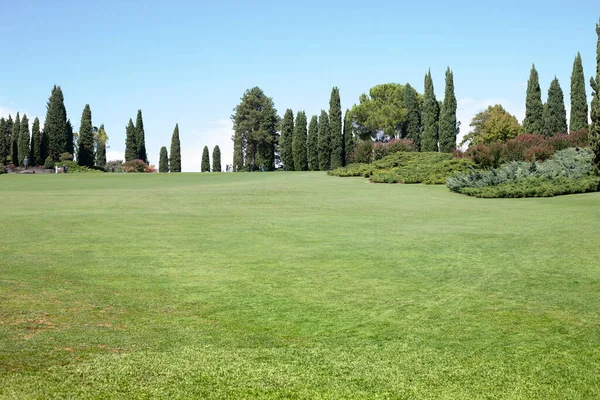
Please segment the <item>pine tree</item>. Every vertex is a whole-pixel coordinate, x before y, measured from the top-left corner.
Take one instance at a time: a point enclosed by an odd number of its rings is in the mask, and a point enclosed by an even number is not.
[[[294,171],[293,144],[294,120],[293,112],[291,109],[287,109],[282,120],[280,142],[280,149],[281,161],[287,171]]]
[[[403,100],[404,106],[407,111],[407,116],[403,131],[403,137],[410,139],[414,142],[418,150],[420,149],[421,141],[420,133],[421,127],[421,112],[417,92],[408,82],[404,88],[404,96]]]
[[[538,73],[533,64],[532,66],[527,86],[526,105],[526,111],[525,118],[523,122],[524,131],[528,134],[542,134],[544,125],[543,120],[543,109],[544,109],[541,97],[541,92]]]
[[[134,125],[132,119],[130,119],[126,128],[126,132],[125,155],[125,161],[130,161],[136,159],[139,155],[138,151],[137,142],[136,144],[137,133]]]
[[[342,113],[340,99],[339,89],[335,86],[331,92],[330,101],[329,118],[331,145],[331,160],[330,162],[331,170],[343,166],[345,161],[343,136],[342,125]]]
[[[311,117],[308,129],[307,146],[307,157],[309,169],[312,171],[319,171],[318,146],[318,117],[315,115]]]
[[[20,135],[21,123],[19,112],[18,111],[15,120],[12,127],[12,133],[10,141],[10,153],[11,163],[15,165],[15,166],[19,166],[18,153],[18,147],[19,139]]]
[[[422,118],[423,130],[421,138],[421,151],[430,152],[437,152],[438,150],[439,109],[439,104],[435,97],[435,96],[433,83],[430,70],[425,77],[425,85]]]
[[[0,118],[0,166],[1,166],[5,165],[7,160],[8,150],[7,139],[5,133],[5,132],[6,121],[4,117]]]
[[[596,77],[590,79],[590,84],[593,90],[592,95],[593,95],[590,112],[592,123],[590,127],[590,145],[596,155],[595,160],[596,164],[600,164],[600,21],[596,25],[596,32],[598,37],[597,41],[596,68]]]
[[[24,158],[29,157],[30,151],[30,138],[29,121],[25,113],[21,120],[21,125],[19,133],[18,142],[18,165],[23,166],[24,164]],[[28,160],[30,165],[32,165],[31,160]]]
[[[232,167],[234,172],[238,172],[242,170],[245,166],[244,153],[244,147],[245,149],[243,133],[236,131],[233,136],[234,147],[233,158],[233,165]]]
[[[160,150],[159,163],[159,173],[165,173],[169,172],[169,161],[168,156],[167,149],[164,145]]]
[[[354,152],[355,144],[352,126],[352,123],[349,110],[347,109],[344,115],[344,119],[343,132],[345,147],[344,145],[345,155],[345,165],[350,164]]]
[[[137,154],[137,158],[144,161],[144,162],[148,163],[147,153],[145,143],[145,134],[143,121],[142,114],[142,110],[138,110],[135,128],[136,130],[136,136]]]
[[[170,150],[170,162],[169,166],[170,172],[182,172],[181,163],[181,151],[180,144],[179,131],[178,124],[176,124],[172,136]]]
[[[457,110],[457,103],[454,90],[453,74],[449,67],[446,72],[446,83],[444,100],[440,115],[439,130],[439,142],[440,152],[449,153],[455,150],[456,146],[457,130],[457,118],[456,114]]]
[[[106,157],[106,152],[108,137],[103,124],[102,124],[98,130],[95,136],[96,146],[96,159],[95,164],[97,167],[104,168],[106,167],[107,160]]]
[[[589,129],[588,118],[588,101],[586,93],[584,73],[583,69],[581,56],[579,51],[573,63],[573,69],[571,77],[571,81],[570,104],[571,104],[569,130],[571,132],[576,132]]]
[[[93,167],[95,162],[94,147],[94,139],[91,110],[89,104],[86,104],[82,113],[81,121],[79,131],[78,142],[77,161],[79,166]]]
[[[331,167],[331,142],[329,120],[328,113],[323,109],[319,118],[318,129],[318,147],[319,169],[322,171],[328,171]]]
[[[44,125],[44,132],[47,142],[47,154],[52,157],[54,161],[58,161],[61,154],[67,152],[73,154],[72,132],[69,134],[67,122],[67,115],[62,91],[60,87],[55,85],[47,104],[47,112]]]
[[[201,166],[201,172],[210,172],[210,167],[209,150],[207,146],[205,146],[203,150]]]
[[[544,108],[544,125],[543,134],[546,136],[553,136],[560,133],[560,134],[567,133],[567,128],[566,111],[565,109],[563,92],[560,86],[558,79],[555,77],[550,86],[548,92],[547,102]]]
[[[32,128],[31,137],[30,161],[31,165],[36,166],[43,165],[43,161],[45,161],[41,159],[41,147],[42,149],[41,140],[42,140],[40,130],[40,124],[39,119],[37,116],[34,120]]]
[[[215,172],[222,172],[221,159],[221,154],[220,149],[218,145],[216,145],[213,150],[212,157],[213,162],[212,163],[212,171]]]
[[[305,112],[302,111],[297,113],[297,114],[292,141],[292,147],[295,171],[304,171],[308,170],[307,149],[307,118]]]

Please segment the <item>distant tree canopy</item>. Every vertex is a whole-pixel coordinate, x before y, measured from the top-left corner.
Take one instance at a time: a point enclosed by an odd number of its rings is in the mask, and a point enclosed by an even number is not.
[[[515,137],[520,134],[523,130],[516,117],[507,112],[501,105],[494,105],[479,113],[474,117],[470,125],[474,129],[463,138],[461,145],[467,143],[470,145],[485,144],[495,142],[501,142]]]

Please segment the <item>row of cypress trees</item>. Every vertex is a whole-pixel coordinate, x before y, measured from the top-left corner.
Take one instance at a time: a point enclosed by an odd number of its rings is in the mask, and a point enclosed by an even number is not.
[[[413,128],[408,130],[407,138],[413,139],[420,151],[427,152],[440,152],[451,153],[456,147],[456,141],[459,130],[459,123],[456,116],[457,110],[457,102],[455,94],[453,74],[452,70],[448,67],[445,74],[445,88],[444,99],[440,106],[435,95],[431,71],[428,71],[424,80],[424,89],[423,104],[421,116],[421,130],[418,129],[417,115],[409,115],[409,125]],[[408,84],[410,94],[414,91]],[[409,110],[417,108],[415,107],[408,107]]]
[[[138,159],[148,163],[147,153],[145,143],[145,134],[142,113],[141,109],[137,111],[136,125],[134,125],[131,117],[126,128],[125,157],[125,161],[129,161]]]
[[[178,125],[176,125],[171,147],[172,158],[169,160],[167,149],[165,146],[161,147],[159,159],[159,173],[176,172],[181,172],[181,163],[179,143]],[[213,160],[212,168],[212,172],[222,172],[221,161],[221,153],[218,145],[214,147],[212,156]],[[206,145],[203,150],[201,166],[201,172],[211,172],[211,168],[209,156],[209,150]]]

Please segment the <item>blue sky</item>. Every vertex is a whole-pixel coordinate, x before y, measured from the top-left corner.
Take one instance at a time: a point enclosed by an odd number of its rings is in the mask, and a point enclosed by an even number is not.
[[[175,122],[180,123],[183,170],[199,171],[203,146],[221,145],[223,164],[231,163],[232,151],[230,115],[245,90],[258,85],[273,99],[280,115],[288,108],[307,111],[309,116],[327,108],[332,85],[340,88],[343,108],[350,107],[373,85],[390,82],[410,83],[422,91],[424,74],[431,67],[437,98],[443,97],[445,67],[453,68],[462,132],[466,134],[471,117],[490,104],[501,103],[521,120],[524,116],[525,87],[532,62],[537,65],[544,99],[550,82],[556,74],[569,102],[569,80],[574,56],[581,51],[587,81],[595,72],[596,24],[600,15],[600,1],[505,1],[501,2],[461,1],[398,2],[332,1],[275,2],[269,1],[104,1],[100,2],[1,0],[2,19],[0,34],[4,49],[0,66],[0,115],[25,111],[31,119],[38,115],[43,124],[46,102],[55,83],[63,88],[68,115],[77,131],[85,103],[91,104],[94,126],[104,123],[110,139],[109,159],[119,157],[124,152],[125,125],[142,108],[150,162],[157,163],[160,146],[168,146]]]

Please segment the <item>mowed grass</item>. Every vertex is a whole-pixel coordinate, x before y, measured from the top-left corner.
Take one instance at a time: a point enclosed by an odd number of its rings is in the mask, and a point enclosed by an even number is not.
[[[223,398],[508,399],[585,399],[600,398],[600,193],[541,199],[476,199],[452,193],[442,186],[366,184],[365,178],[331,178],[322,173],[201,174],[0,176],[0,398]]]

